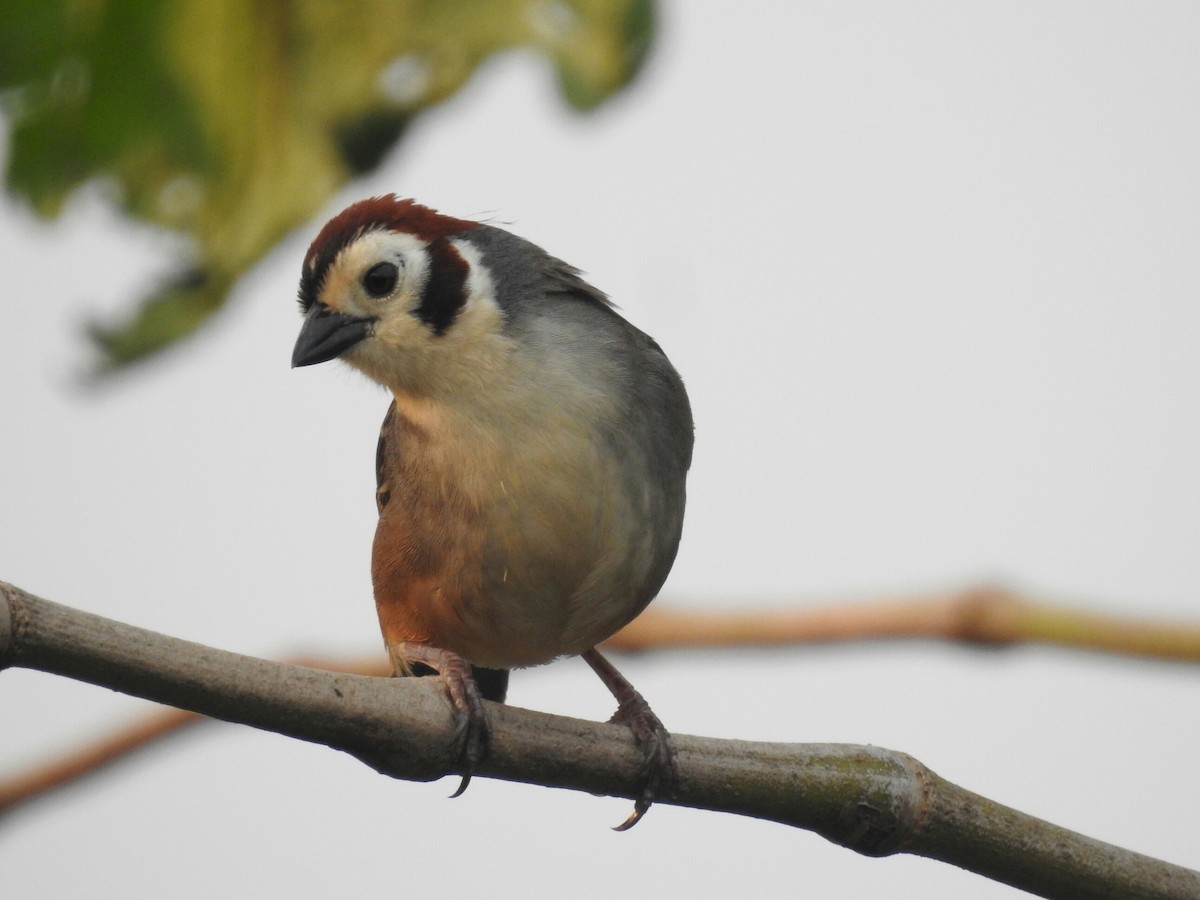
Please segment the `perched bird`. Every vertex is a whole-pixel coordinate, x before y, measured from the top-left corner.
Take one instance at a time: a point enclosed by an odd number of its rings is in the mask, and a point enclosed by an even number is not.
[[[685,478],[692,456],[693,422],[683,382],[657,343],[620,316],[603,293],[586,283],[577,270],[506,230],[446,215],[391,194],[354,203],[324,225],[306,253],[298,292],[304,320],[293,354],[293,367],[341,359],[393,393],[377,445],[378,518],[371,573],[382,632],[396,675],[435,671],[444,679],[459,721],[464,789],[488,745],[487,717],[481,698],[504,700],[508,670],[581,654],[619,701],[613,720],[630,726],[645,754],[641,794],[625,827],[633,825],[676,776],[669,735],[649,705],[594,648],[638,615],[660,590],[675,559],[684,516]]]

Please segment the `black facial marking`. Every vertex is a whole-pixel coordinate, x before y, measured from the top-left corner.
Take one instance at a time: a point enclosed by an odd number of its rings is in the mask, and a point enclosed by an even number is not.
[[[398,267],[394,263],[385,261],[375,264],[362,276],[362,285],[369,295],[377,299],[388,296],[395,289],[399,273]]]
[[[307,314],[312,307],[316,304],[328,270],[336,255],[327,253],[314,254],[311,248],[303,268],[298,293],[298,298],[302,314]],[[341,250],[343,246],[338,246],[337,253]]]
[[[466,301],[465,283],[469,268],[467,262],[447,239],[440,238],[431,242],[427,248],[430,261],[430,272],[420,304],[414,311],[416,316],[431,327],[436,335],[445,334]]]
[[[306,313],[318,299],[328,271],[343,249],[371,230],[382,229],[411,234],[426,242],[470,232],[479,227],[478,223],[442,215],[409,199],[402,199],[390,194],[361,201],[348,207],[325,224],[308,249],[302,271],[298,295],[302,311]]]

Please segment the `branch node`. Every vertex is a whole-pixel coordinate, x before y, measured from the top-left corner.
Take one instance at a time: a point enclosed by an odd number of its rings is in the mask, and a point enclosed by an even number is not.
[[[16,662],[24,645],[29,622],[29,613],[21,598],[22,592],[13,585],[0,581],[0,669],[7,668]]]
[[[997,585],[982,585],[965,591],[955,605],[950,637],[958,641],[999,647],[1011,645],[1021,639],[1015,624],[1024,603],[1008,589]]]

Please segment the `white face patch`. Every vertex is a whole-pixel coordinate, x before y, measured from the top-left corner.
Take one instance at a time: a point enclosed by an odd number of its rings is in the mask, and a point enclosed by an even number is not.
[[[319,299],[338,313],[374,319],[370,336],[347,350],[341,359],[399,394],[486,403],[490,393],[510,379],[511,339],[504,334],[506,317],[497,302],[494,282],[481,252],[467,239],[451,239],[439,249],[410,234],[381,230],[367,233],[344,249],[331,267]],[[429,290],[446,288],[437,279],[446,274],[433,271],[436,265],[449,264],[461,273],[461,304],[441,326],[434,325],[423,305],[430,303]],[[363,284],[364,275],[384,261],[397,266],[396,286],[385,296],[373,297]]]
[[[406,313],[416,307],[429,276],[429,259],[424,242],[411,234],[379,230],[367,233],[343,249],[330,268],[319,299],[331,309],[346,315],[389,319],[397,313]],[[362,279],[375,265],[388,261],[397,267],[398,275],[395,287],[386,297],[374,297],[363,286]]]
[[[469,241],[462,239],[454,239],[450,243],[468,265],[468,272],[464,287],[466,302],[458,314],[454,329],[467,333],[475,333],[481,330],[490,331],[500,331],[503,316],[496,300],[494,284],[489,271],[478,248]]]

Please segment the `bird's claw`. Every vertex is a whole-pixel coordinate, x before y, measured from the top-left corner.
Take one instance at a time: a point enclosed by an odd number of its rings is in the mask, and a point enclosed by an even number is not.
[[[617,826],[612,826],[612,830],[616,832],[623,832],[629,830],[640,821],[645,813],[653,802],[640,797],[635,803],[633,811],[625,821]]]
[[[669,732],[641,695],[635,691],[622,701],[609,723],[625,725],[632,731],[636,742],[643,751],[643,758],[639,771],[640,794],[635,801],[634,810],[624,822],[612,829],[619,832],[628,830],[638,823],[657,798],[674,796],[679,777],[677,755]]]
[[[458,748],[458,758],[462,771],[461,782],[451,798],[461,796],[467,789],[474,771],[487,755],[490,738],[490,726],[482,699],[468,663],[460,657],[452,656],[439,671],[446,685],[450,700],[455,712],[456,726],[455,742]]]
[[[625,831],[637,824],[657,798],[675,796],[679,778],[677,756],[670,734],[642,696],[604,656],[594,648],[581,653],[582,657],[600,678],[618,702],[618,709],[611,718],[610,723],[624,725],[630,729],[643,752],[643,758],[638,775],[639,791],[632,814],[614,830]]]
[[[461,796],[466,790],[477,767],[487,756],[490,739],[490,727],[482,696],[475,680],[470,664],[457,654],[424,645],[406,644],[398,647],[392,652],[410,662],[417,662],[437,672],[445,685],[454,714],[455,723],[454,742],[458,766],[461,770],[461,782],[450,798]]]
[[[461,796],[469,786],[474,771],[487,755],[490,739],[490,726],[480,698],[474,684],[473,678],[468,684],[452,686],[448,680],[448,688],[458,721],[455,740],[459,748],[458,753],[459,762],[463,770],[458,788],[450,795],[451,799]],[[455,698],[456,686],[466,695],[467,705],[465,709],[459,709]]]
[[[471,778],[471,773],[466,773],[461,776],[461,780],[458,787],[449,797],[449,799],[454,799],[462,795],[470,784]]]

